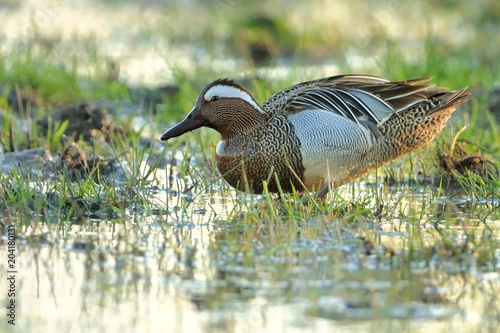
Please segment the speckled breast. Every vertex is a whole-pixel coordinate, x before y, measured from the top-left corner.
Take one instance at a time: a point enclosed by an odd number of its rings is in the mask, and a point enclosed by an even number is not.
[[[254,133],[240,135],[228,141],[219,143],[217,151],[217,166],[220,172],[228,183],[239,190],[259,193],[263,191],[263,181],[268,181],[268,189],[272,192],[279,192],[280,187],[285,192],[291,192],[293,187],[301,191],[301,183],[297,177],[303,179],[304,169],[300,152],[300,142],[294,133],[293,125],[284,117],[279,116],[274,118],[267,126]]]

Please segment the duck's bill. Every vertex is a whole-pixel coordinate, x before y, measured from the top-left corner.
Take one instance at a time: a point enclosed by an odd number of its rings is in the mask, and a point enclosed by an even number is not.
[[[204,125],[204,120],[196,119],[195,115],[192,111],[185,119],[162,134],[160,138],[161,141],[166,141],[172,138],[177,137],[185,133],[196,129]]]

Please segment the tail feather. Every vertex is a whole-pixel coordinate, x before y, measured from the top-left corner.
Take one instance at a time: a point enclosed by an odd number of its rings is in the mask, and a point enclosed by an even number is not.
[[[431,114],[438,112],[442,110],[452,108],[466,101],[471,95],[467,88],[463,88],[463,89],[455,91],[447,92],[442,92],[432,96],[431,98],[438,99],[440,102],[438,107],[432,110]]]

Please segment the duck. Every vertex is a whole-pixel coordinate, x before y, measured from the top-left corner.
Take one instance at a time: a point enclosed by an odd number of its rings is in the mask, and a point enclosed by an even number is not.
[[[453,91],[430,84],[430,78],[423,78],[392,82],[381,77],[356,74],[346,74],[323,78],[296,84],[274,94],[261,104],[243,87],[231,79],[218,79],[207,85],[200,93],[192,109],[183,120],[162,134],[159,140],[166,141],[202,127],[208,127],[218,132],[221,137],[215,149],[217,167],[224,179],[233,187],[241,191],[259,194],[265,190],[277,193],[314,191],[318,199],[324,197],[330,189],[344,185],[430,142],[443,129],[456,107],[468,99],[470,94],[467,88]]]

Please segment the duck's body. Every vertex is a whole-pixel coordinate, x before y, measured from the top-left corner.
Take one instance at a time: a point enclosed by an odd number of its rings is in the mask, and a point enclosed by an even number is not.
[[[263,180],[268,180],[268,190],[277,192],[280,186],[284,192],[290,192],[294,186],[298,190],[322,190],[323,194],[327,193],[329,181],[333,187],[345,184],[431,141],[444,126],[457,105],[466,100],[469,94],[465,88],[451,93],[424,83],[429,79],[420,79],[401,82],[390,82],[377,77],[358,75],[343,75],[297,84],[273,95],[260,106],[244,88],[229,80],[216,80],[201,92],[194,108],[184,120],[163,134],[160,140],[166,140],[202,126],[214,128],[222,135],[216,150],[218,169],[230,185],[244,191],[263,192]]]

